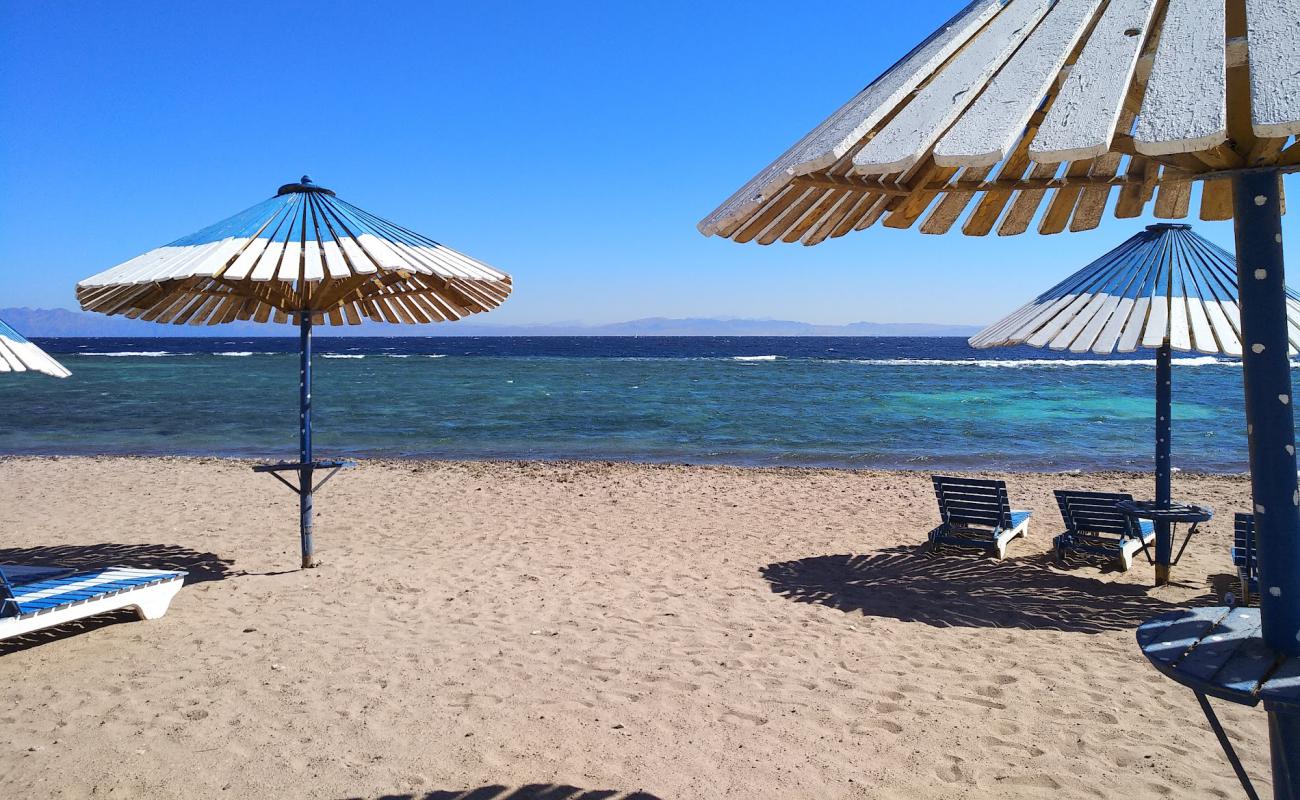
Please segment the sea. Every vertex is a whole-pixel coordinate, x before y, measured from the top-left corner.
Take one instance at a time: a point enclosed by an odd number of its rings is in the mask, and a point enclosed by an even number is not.
[[[962,338],[688,337],[316,337],[313,408],[316,456],[459,459],[564,459],[759,466],[1057,471],[1153,469],[1154,361],[1151,351],[1119,356],[1074,355],[1025,347],[974,351]],[[68,380],[19,376],[0,381],[0,454],[119,454],[296,458],[298,356],[296,338],[63,338],[36,340],[74,373]],[[1186,354],[1175,358],[1173,463],[1182,470],[1234,474],[1247,470],[1240,362]]]

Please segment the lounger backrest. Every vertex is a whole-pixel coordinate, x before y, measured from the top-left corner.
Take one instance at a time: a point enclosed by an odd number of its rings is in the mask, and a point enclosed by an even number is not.
[[[0,569],[0,617],[17,615],[19,611],[12,589],[12,585],[4,573],[3,569]]]
[[[1134,519],[1120,511],[1116,504],[1122,501],[1132,501],[1132,495],[1125,493],[1112,493],[1066,490],[1056,490],[1055,494],[1065,525],[1071,532],[1081,534],[1107,534],[1119,537],[1140,535],[1140,529]]]
[[[1233,559],[1236,566],[1252,578],[1256,576],[1257,554],[1255,535],[1255,523],[1253,514],[1235,513]]]
[[[1010,507],[1005,482],[998,480],[986,480],[933,476],[932,479],[942,518],[945,523],[959,527],[972,527],[1009,529],[1013,527],[1010,514]]]

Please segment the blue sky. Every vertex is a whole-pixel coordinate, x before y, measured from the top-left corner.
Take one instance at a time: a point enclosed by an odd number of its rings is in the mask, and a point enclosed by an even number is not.
[[[614,321],[649,316],[780,317],[832,324],[858,320],[980,323],[992,320],[1109,249],[1150,220],[1106,221],[1098,231],[1045,237],[937,237],[877,228],[814,247],[740,245],[699,235],[694,224],[744,181],[951,15],[965,0],[916,0],[901,4],[850,2],[421,2],[223,2],[220,6],[170,2],[77,2],[0,4],[0,225],[0,306],[74,307],[75,281],[252,205],[305,172],[357,204],[513,273],[516,295],[484,322]],[[1198,231],[1231,249],[1231,225],[1200,222]]]

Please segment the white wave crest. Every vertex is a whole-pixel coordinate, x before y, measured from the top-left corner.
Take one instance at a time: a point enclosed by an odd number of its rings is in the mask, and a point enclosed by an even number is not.
[[[363,354],[324,354],[321,358],[330,359],[363,359],[367,356]]]
[[[731,360],[746,362],[753,362],[774,361],[783,359],[783,356],[775,355],[757,355],[755,356],[732,356]]]
[[[249,351],[227,351],[223,352],[218,352],[213,355],[224,357],[248,357],[253,355],[253,352]]]
[[[425,357],[430,358],[445,358],[447,354],[429,354]]]
[[[104,357],[162,357],[188,354],[174,353],[167,351],[119,351],[117,352],[90,352],[78,354],[83,356]]]
[[[922,359],[851,359],[848,363],[876,366],[943,366],[993,368],[1046,368],[1069,367],[1130,367],[1134,366],[1155,367],[1157,363],[1156,359],[1042,359],[986,360]],[[1172,366],[1181,367],[1223,366],[1228,367],[1240,367],[1240,361],[1221,359],[1213,356],[1172,359]]]

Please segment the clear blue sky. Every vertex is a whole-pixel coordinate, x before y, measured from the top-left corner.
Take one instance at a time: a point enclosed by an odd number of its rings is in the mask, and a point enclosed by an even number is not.
[[[509,271],[516,277],[516,296],[484,322],[615,321],[647,316],[723,316],[797,319],[815,322],[882,321],[987,322],[1125,239],[1147,221],[1108,221],[1092,233],[977,239],[874,229],[815,247],[739,245],[698,235],[694,224],[749,177],[951,15],[965,0],[802,2],[419,2],[65,2],[0,4],[0,306],[75,307],[75,281],[250,206],[305,172],[351,201]],[[1197,230],[1230,248],[1231,225],[1200,223]]]

